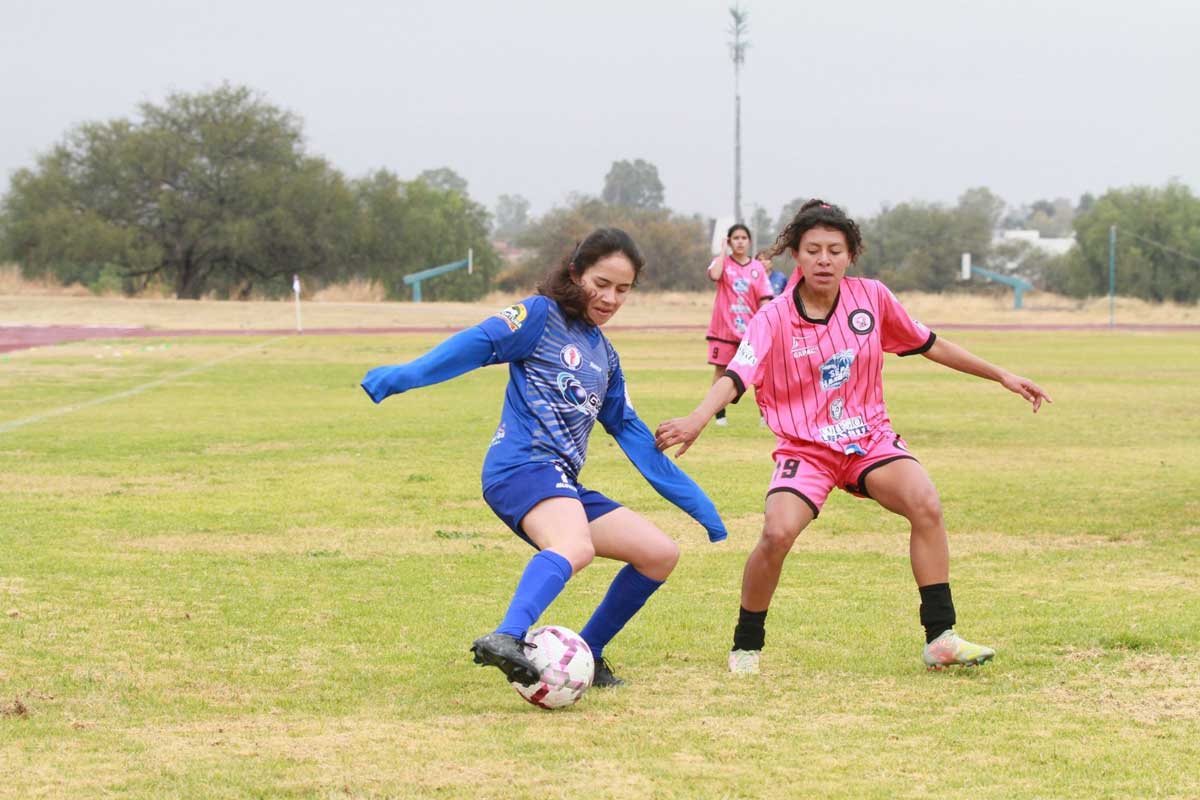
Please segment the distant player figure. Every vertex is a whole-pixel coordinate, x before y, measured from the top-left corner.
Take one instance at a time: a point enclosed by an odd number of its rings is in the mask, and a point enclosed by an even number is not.
[[[483,498],[496,515],[521,538],[538,550],[526,566],[503,620],[494,632],[478,638],[471,648],[476,663],[498,667],[510,681],[529,686],[540,678],[524,649],[526,632],[563,589],[567,581],[598,556],[626,562],[581,633],[595,659],[594,687],[622,685],[603,655],[605,647],[670,575],[679,557],[679,546],[650,521],[579,482],[590,432],[598,420],[655,490],[701,523],[712,542],[727,537],[714,505],[701,489],[656,448],[653,435],[633,411],[616,351],[599,329],[621,308],[645,264],[632,238],[616,227],[593,230],[538,286],[538,293],[455,335],[411,363],[372,369],[361,384],[376,404],[391,395],[444,381],[488,364],[509,363],[509,378],[501,416],[482,469]]]
[[[780,270],[775,268],[772,258],[765,257],[765,253],[761,253],[756,256],[768,271],[768,280],[772,290],[773,295],[777,297],[783,293],[788,281],[788,275]]]
[[[837,207],[815,199],[805,204],[777,240],[771,254],[786,250],[797,262],[791,288],[753,319],[728,369],[690,416],[663,422],[655,434],[660,449],[681,445],[678,456],[691,447],[714,412],[741,397],[747,386],[754,385],[758,403],[778,441],[773,456],[775,471],[767,491],[763,531],[744,567],[740,611],[728,664],[734,673],[756,673],[765,639],[765,618],[786,557],[798,535],[819,513],[833,486],[873,500],[910,521],[910,562],[921,598],[919,616],[927,637],[922,659],[931,669],[956,664],[982,664],[995,656],[991,648],[966,642],[954,630],[956,618],[949,585],[949,548],[938,495],[928,475],[892,428],[884,402],[882,382],[883,354],[920,355],[952,369],[995,381],[1032,403],[1034,413],[1050,398],[1033,382],[991,364],[935,334],[911,318],[891,292],[880,281],[844,276],[864,248],[858,226]]]
[[[716,383],[723,374],[751,320],[760,308],[772,299],[773,294],[764,265],[750,256],[751,239],[749,230],[746,225],[738,223],[729,228],[720,252],[707,267],[707,275],[717,286],[710,323],[706,334],[708,363],[714,366],[712,382]],[[727,425],[723,408],[717,414],[717,425]]]

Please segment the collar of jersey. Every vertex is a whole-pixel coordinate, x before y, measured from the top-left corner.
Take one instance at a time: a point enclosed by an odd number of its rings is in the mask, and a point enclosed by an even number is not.
[[[827,324],[832,317],[837,308],[840,301],[840,286],[838,291],[827,315],[823,318],[813,318],[808,316],[805,310],[803,302],[800,295],[800,286],[805,280],[802,276],[797,282],[793,288],[792,296],[794,303],[794,307],[800,318],[810,323],[823,325]]]

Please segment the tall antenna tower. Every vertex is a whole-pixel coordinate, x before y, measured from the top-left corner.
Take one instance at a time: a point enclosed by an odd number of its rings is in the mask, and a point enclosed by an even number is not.
[[[745,38],[748,31],[748,10],[742,9],[739,2],[729,9],[732,20],[728,31],[733,37],[729,44],[731,56],[734,65],[735,83],[735,162],[734,215],[736,222],[743,222],[741,199],[741,175],[740,72],[745,59],[746,50],[749,46],[749,41]]]

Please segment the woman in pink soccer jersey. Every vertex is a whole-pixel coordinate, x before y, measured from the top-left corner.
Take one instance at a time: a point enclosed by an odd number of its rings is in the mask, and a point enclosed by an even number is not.
[[[766,267],[756,259],[750,257],[751,238],[748,227],[739,223],[729,228],[722,251],[707,267],[707,276],[717,285],[711,319],[706,336],[708,351],[708,363],[714,366],[713,384],[722,377],[751,319],[757,311],[774,297]],[[718,425],[727,425],[723,408],[716,413]]]
[[[681,444],[677,457],[688,449],[717,410],[739,399],[748,385],[755,385],[757,401],[778,441],[773,456],[776,468],[767,493],[763,531],[744,567],[740,613],[728,664],[734,673],[757,673],[765,635],[765,615],[781,575],[783,562],[798,535],[817,515],[834,485],[874,501],[910,521],[910,560],[921,598],[920,619],[927,636],[922,658],[929,668],[984,663],[994,657],[993,649],[965,641],[953,629],[956,619],[949,586],[949,551],[939,498],[928,475],[892,428],[884,402],[881,379],[883,354],[920,355],[952,369],[995,381],[1030,402],[1035,413],[1049,397],[1034,382],[991,364],[935,334],[909,316],[894,295],[879,281],[844,276],[864,248],[858,226],[837,207],[815,199],[806,203],[776,241],[772,254],[786,251],[798,262],[788,290],[753,318],[727,370],[692,414],[660,424],[655,435],[660,450]]]

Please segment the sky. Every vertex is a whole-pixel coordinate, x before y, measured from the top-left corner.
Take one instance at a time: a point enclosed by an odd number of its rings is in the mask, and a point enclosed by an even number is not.
[[[136,117],[139,102],[161,103],[169,93],[209,91],[224,82],[247,86],[302,119],[307,148],[353,178],[384,167],[409,180],[428,168],[449,167],[467,179],[470,195],[491,208],[500,194],[522,194],[538,215],[580,193],[599,194],[613,160],[642,158],[656,165],[671,209],[717,217],[733,214],[734,77],[728,46],[729,2],[650,0],[563,1],[341,0],[336,3],[258,0],[0,0],[0,188],[82,122]],[[908,200],[951,203],[967,188],[985,185],[1012,205],[1175,179],[1200,188],[1200,111],[1195,84],[1200,75],[1200,4],[1190,0],[909,0],[846,0],[818,3],[790,0],[747,0],[750,44],[741,76],[743,211],[762,205],[774,218],[791,198],[820,196],[862,216]]]

